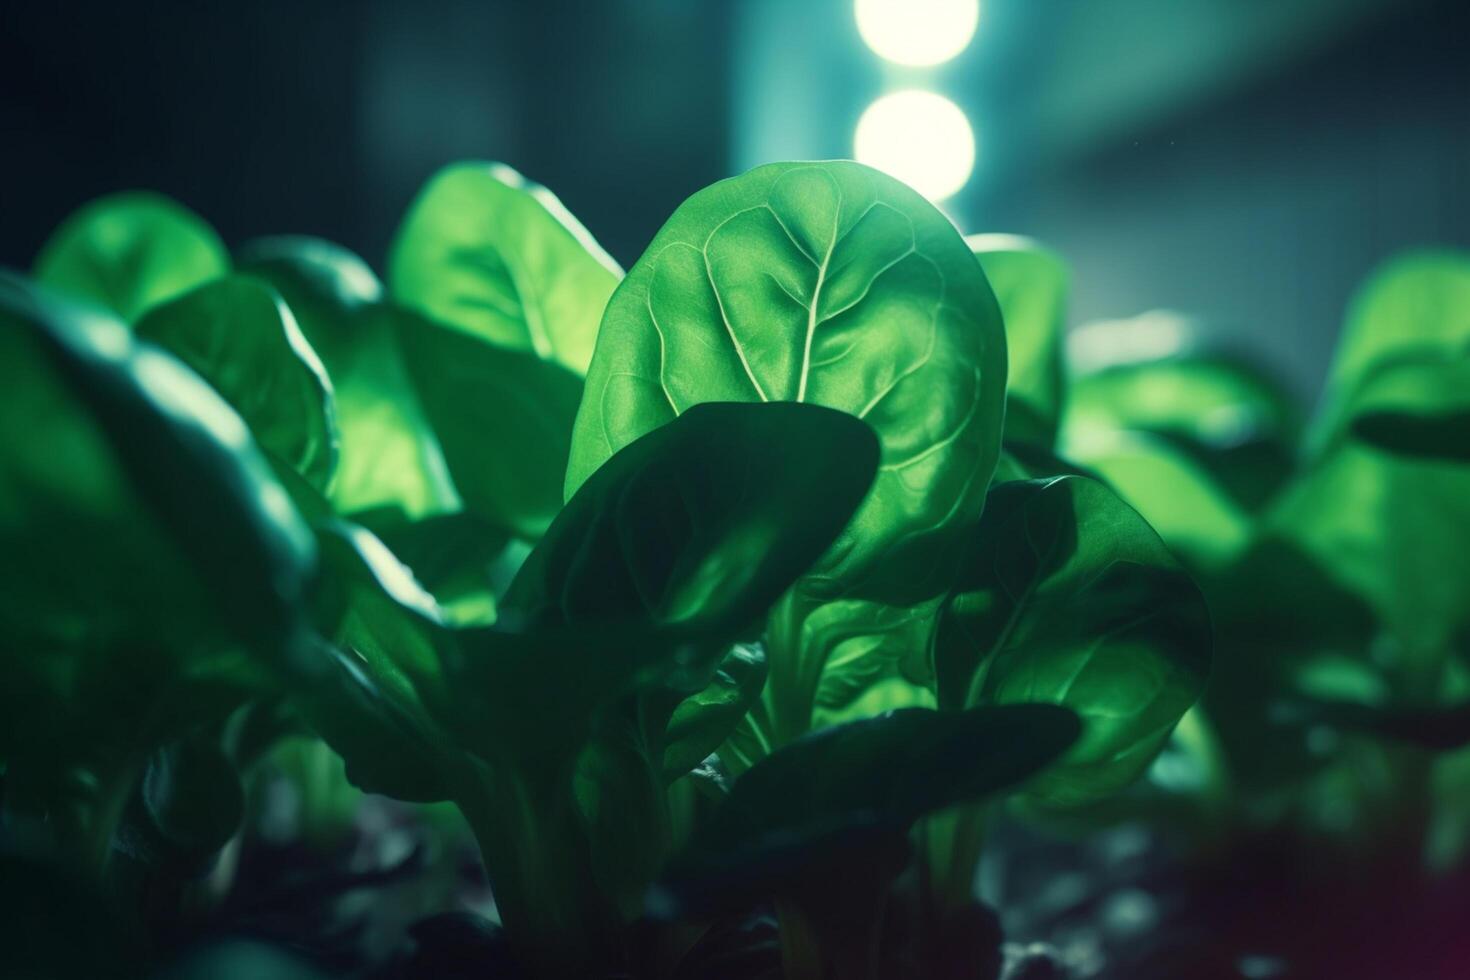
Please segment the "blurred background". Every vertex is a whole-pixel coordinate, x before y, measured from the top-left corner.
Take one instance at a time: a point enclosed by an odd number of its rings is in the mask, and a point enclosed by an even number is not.
[[[278,0],[88,4],[8,0],[0,14],[0,264],[27,267],[47,233],[75,206],[105,191],[148,187],[176,197],[208,218],[231,244],[268,232],[321,234],[358,250],[379,269],[398,220],[419,185],[445,161],[498,158],[554,189],[618,260],[629,265],[677,203],[705,184],[769,160],[854,156],[885,167],[937,198],[963,232],[1002,231],[1033,235],[1064,254],[1074,267],[1073,322],[1125,316],[1162,306],[1196,313],[1262,354],[1303,395],[1316,390],[1349,293],[1376,262],[1406,245],[1470,245],[1470,4],[1462,0],[577,0]]]

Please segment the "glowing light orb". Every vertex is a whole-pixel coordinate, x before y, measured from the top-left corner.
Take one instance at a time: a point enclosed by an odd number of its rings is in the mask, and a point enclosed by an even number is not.
[[[866,44],[878,55],[890,61],[907,66],[933,66],[952,59],[966,48],[975,33],[979,14],[979,0],[856,0],[855,11],[859,32]]]
[[[906,183],[932,201],[940,201],[959,191],[969,179],[975,163],[975,139],[967,116],[954,102],[938,94],[922,90],[907,90],[881,96],[864,111],[857,124],[854,140],[855,158]]]

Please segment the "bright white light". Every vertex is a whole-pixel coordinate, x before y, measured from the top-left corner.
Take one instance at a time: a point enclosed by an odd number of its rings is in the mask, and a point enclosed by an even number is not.
[[[979,0],[856,0],[855,12],[860,35],[873,51],[889,61],[908,66],[932,66],[950,60],[964,50],[974,35],[979,15]]]
[[[854,140],[855,159],[903,181],[932,201],[939,201],[959,191],[970,177],[975,162],[975,141],[969,122],[962,110],[949,99],[929,91],[907,90],[882,96],[870,105],[858,120]]]

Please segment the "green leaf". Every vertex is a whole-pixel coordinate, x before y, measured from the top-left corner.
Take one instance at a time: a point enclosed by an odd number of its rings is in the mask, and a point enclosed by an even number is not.
[[[1239,556],[1249,543],[1255,526],[1251,515],[1209,476],[1207,471],[1174,445],[1148,434],[1133,432],[1096,433],[1085,442],[1065,441],[1068,458],[1077,459],[1146,519],[1171,547],[1188,559],[1193,567],[1209,570],[1220,569]]]
[[[951,532],[977,517],[998,454],[1005,385],[1005,340],[999,310],[978,264],[949,220],[908,187],[874,170],[848,162],[767,165],[699,192],[676,211],[608,303],[574,433],[566,483],[568,497],[615,451],[698,404],[711,401],[798,401],[828,406],[863,418],[878,433],[883,463],[871,494],[851,524],[813,570],[804,589],[907,602],[938,592],[955,559]]]
[[[135,634],[168,648],[192,648],[202,632],[277,652],[293,634],[316,552],[310,535],[252,443],[241,419],[208,385],[171,356],[135,342],[122,324],[106,315],[59,300],[14,275],[0,275],[0,361],[9,403],[0,420],[0,535],[7,553],[28,557],[0,574],[0,617],[12,637],[44,635],[48,642],[101,644]]]
[[[977,801],[1017,785],[1054,761],[1077,739],[1078,723],[1071,711],[1050,705],[1035,704],[948,711],[908,709],[821,730],[804,736],[760,762],[735,781],[729,796],[675,861],[650,898],[651,911],[665,915],[697,915],[787,891],[799,884],[813,866],[830,861],[834,853],[860,858],[877,841],[903,834],[923,815],[961,803]]]
[[[1033,241],[1015,235],[987,234],[966,237],[966,242],[982,266],[1003,314],[1009,363],[1007,401],[1006,438],[1045,447],[1054,444],[1064,397],[1063,341],[1066,324],[1069,272],[1062,258]]]
[[[1406,357],[1437,357],[1459,361],[1470,356],[1470,253],[1453,250],[1411,252],[1395,257],[1376,270],[1359,290],[1350,305],[1328,381],[1318,427],[1319,444],[1331,438],[1346,419],[1358,389],[1382,363]]]
[[[338,442],[331,386],[322,364],[302,334],[288,308],[270,288],[252,278],[230,277],[213,281],[150,310],[136,323],[135,334],[168,350],[203,377],[241,414],[259,446],[287,464],[318,489],[326,488],[337,462]]]
[[[1417,698],[1433,687],[1454,638],[1470,624],[1470,467],[1440,459],[1387,453],[1353,439],[1338,440],[1288,489],[1264,519],[1264,531],[1293,544],[1312,558],[1338,585],[1366,599],[1391,642],[1381,645],[1380,667],[1419,690],[1402,694]]]
[[[1071,707],[1083,721],[1083,735],[1068,756],[1028,789],[1030,798],[1048,805],[1074,805],[1111,793],[1136,778],[1148,765],[1186,709],[1200,696],[1209,668],[1211,644],[1210,618],[1200,591],[1141,517],[1101,484],[1079,476],[1002,484],[992,490],[963,577],[944,610],[934,648],[941,708],[1042,701]]]
[[[104,196],[80,208],[63,221],[39,252],[34,270],[36,280],[47,287],[95,302],[130,322],[155,305],[229,272],[229,257],[215,232],[199,216],[164,196],[147,192],[127,192]]]
[[[1459,358],[1419,357],[1388,360],[1369,373],[1358,389],[1351,403],[1351,435],[1381,450],[1401,456],[1425,460],[1470,463],[1470,348]]]
[[[389,276],[392,297],[401,304],[500,347],[527,352],[582,374],[590,361],[602,311],[623,273],[553,195],[503,164],[468,162],[451,165],[432,177],[410,208],[393,245]]]
[[[562,506],[561,488],[570,447],[572,428],[583,387],[581,377],[558,364],[521,351],[503,348],[405,313],[399,317],[398,337],[428,419],[440,442],[453,479],[467,509],[527,540],[538,540]]]
[[[412,521],[394,507],[356,515],[356,520],[379,537],[385,546],[412,571],[415,578],[433,597],[447,623],[456,626],[489,625],[495,621],[499,592],[503,592],[524,554],[519,545],[509,543],[504,531],[470,512],[434,515]]]
[[[409,572],[370,531],[344,522],[334,522],[319,529],[324,579],[317,617],[326,641],[316,647],[317,660],[301,679],[296,691],[310,725],[344,758],[348,779],[362,790],[426,803],[448,798],[451,794],[438,762],[459,751],[436,717],[432,706],[442,702],[444,644],[437,606]]]
[[[1121,434],[1146,437],[1222,490],[1231,507],[1247,513],[1258,511],[1280,488],[1294,469],[1299,427],[1298,410],[1290,394],[1272,377],[1249,360],[1220,349],[1196,324],[1172,314],[1156,311],[1130,320],[1100,322],[1081,328],[1069,338],[1069,356],[1074,372],[1061,441],[1063,455],[1089,465],[1097,455],[1105,456]],[[1124,495],[1153,521],[1146,499],[1136,500]]]
[[[723,657],[713,678],[705,687],[679,703],[669,719],[664,735],[663,773],[666,780],[672,781],[689,773],[718,748],[760,695],[767,676],[767,663],[763,648],[758,644],[736,644]]]
[[[240,271],[267,281],[284,298],[307,339],[320,356],[333,385],[335,410],[341,445],[338,469],[330,490],[332,503],[343,514],[395,505],[411,518],[457,510],[460,506],[437,440],[429,425],[398,345],[396,322],[399,313],[384,304],[382,286],[361,258],[338,246],[312,238],[270,238],[247,245],[240,254]]]
[[[877,467],[878,450],[872,429],[846,414],[812,405],[776,403],[763,405],[707,404],[693,407],[672,424],[655,429],[617,453],[576,492],[524,564],[504,599],[504,615],[528,624],[634,625],[674,635],[723,636],[726,641],[757,624],[772,603],[826,550],[864,498]]]

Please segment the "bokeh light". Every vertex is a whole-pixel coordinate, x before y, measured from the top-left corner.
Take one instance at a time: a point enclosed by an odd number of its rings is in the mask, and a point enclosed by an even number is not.
[[[921,90],[906,90],[885,95],[873,102],[860,117],[854,137],[854,155],[857,160],[904,181],[932,201],[940,201],[959,191],[967,182],[973,170],[976,150],[973,132],[965,113],[951,100],[932,92]]]
[[[885,59],[906,66],[933,66],[950,60],[964,50],[975,34],[979,13],[979,0],[856,0],[855,11],[858,28],[863,39],[872,50]]]

